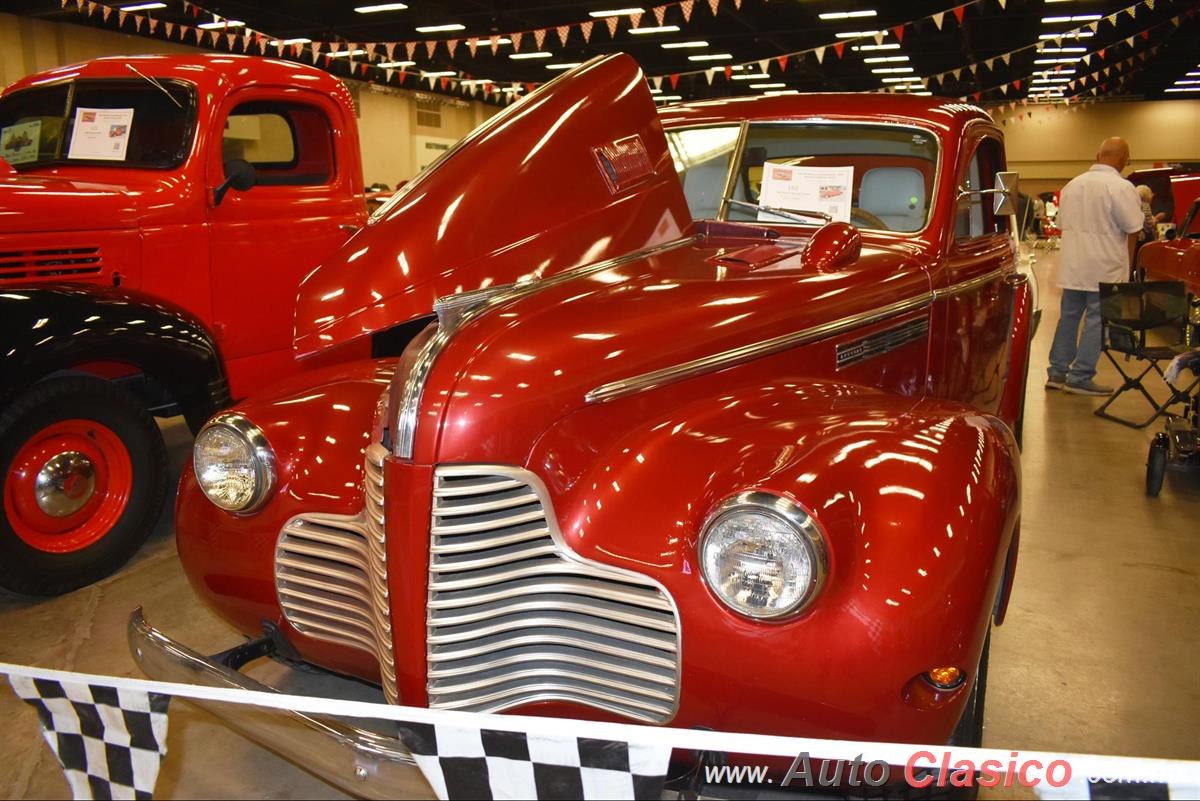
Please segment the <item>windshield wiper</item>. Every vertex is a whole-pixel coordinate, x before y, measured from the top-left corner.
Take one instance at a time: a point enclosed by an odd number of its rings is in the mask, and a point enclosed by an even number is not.
[[[143,73],[129,63],[125,63],[125,67],[132,72],[141,77],[166,95],[178,108],[183,109],[183,105],[170,92],[170,91],[157,80]]]
[[[725,202],[757,211],[764,211],[793,220],[804,223],[810,222],[810,218],[818,218],[827,223],[833,220],[832,215],[821,211],[794,209],[762,205],[728,197],[724,197]]]

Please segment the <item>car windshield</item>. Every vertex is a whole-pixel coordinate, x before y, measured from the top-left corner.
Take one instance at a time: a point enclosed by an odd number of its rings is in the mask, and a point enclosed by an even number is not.
[[[115,166],[145,168],[171,168],[183,162],[191,143],[195,125],[195,92],[183,82],[167,80],[154,83],[139,77],[128,79],[83,79],[15,92],[0,100],[0,157],[19,170],[52,164],[81,163],[96,166]]]
[[[911,233],[921,231],[927,224],[938,161],[938,142],[934,134],[916,127],[891,125],[808,123],[800,124],[751,123],[739,151],[740,125],[735,124],[668,130],[668,142],[693,218],[797,224],[821,224],[827,217],[867,229]]]

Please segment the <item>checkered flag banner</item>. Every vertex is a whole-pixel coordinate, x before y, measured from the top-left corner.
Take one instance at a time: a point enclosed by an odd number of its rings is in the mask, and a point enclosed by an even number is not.
[[[9,676],[15,693],[37,710],[45,739],[61,764],[75,799],[150,799],[166,749],[168,695],[79,683]]]
[[[573,736],[548,737],[518,732],[437,724],[401,723],[399,734],[439,799],[660,799],[672,749],[669,744],[651,745]]]

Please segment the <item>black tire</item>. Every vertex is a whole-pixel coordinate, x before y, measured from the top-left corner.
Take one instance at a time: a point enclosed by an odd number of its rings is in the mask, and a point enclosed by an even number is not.
[[[149,535],[166,502],[168,475],[165,445],[154,419],[132,394],[110,382],[82,375],[45,380],[16,395],[0,413],[0,495],[4,500],[4,514],[0,522],[0,588],[23,595],[48,596],[62,595],[111,575],[133,556]],[[51,427],[68,421],[83,421],[81,437],[96,437],[96,431],[103,431],[107,441],[120,441],[128,455],[127,501],[112,508],[112,522],[92,526],[97,538],[71,551],[56,553],[33,546],[18,534],[8,506],[18,488],[14,462],[31,438]],[[103,503],[108,494],[96,490],[96,502]],[[88,423],[99,423],[94,431],[88,429]]]
[[[961,718],[950,740],[950,746],[982,747],[984,727],[984,716],[990,645],[990,630],[986,637],[973,685]]]
[[[1157,497],[1163,485],[1167,465],[1169,446],[1165,434],[1159,433],[1155,437],[1150,446],[1148,456],[1146,471],[1146,495],[1150,497]]]

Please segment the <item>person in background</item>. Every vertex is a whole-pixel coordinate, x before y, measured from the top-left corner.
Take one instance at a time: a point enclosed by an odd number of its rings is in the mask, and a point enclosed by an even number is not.
[[[1128,164],[1130,156],[1128,144],[1121,137],[1111,137],[1101,144],[1095,163],[1088,171],[1071,180],[1060,194],[1060,208],[1056,219],[1062,233],[1059,284],[1062,289],[1060,316],[1051,349],[1046,388],[1088,395],[1110,395],[1112,389],[1095,383],[1094,378],[1101,349],[1099,282],[1125,282],[1130,272],[1135,248],[1145,220],[1138,192],[1120,173]],[[1083,319],[1082,335],[1078,330]]]
[[[1144,219],[1143,228],[1139,236],[1139,242],[1143,243],[1157,239],[1157,219],[1151,208],[1153,197],[1153,191],[1149,186],[1142,184],[1135,187],[1142,205]]]

